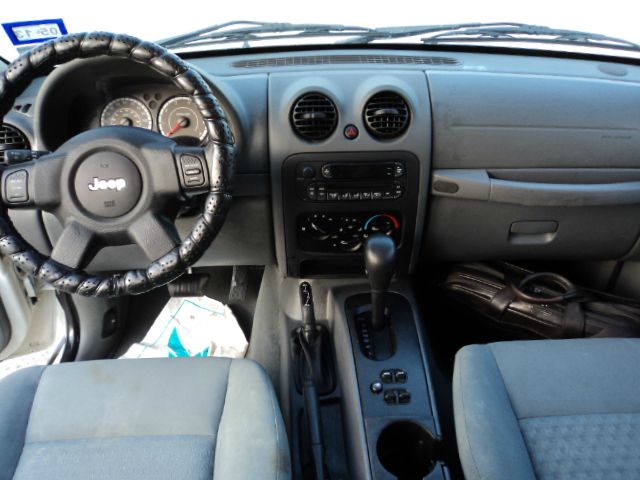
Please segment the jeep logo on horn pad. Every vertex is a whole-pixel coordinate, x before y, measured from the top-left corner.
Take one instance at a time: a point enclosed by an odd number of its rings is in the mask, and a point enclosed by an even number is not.
[[[97,177],[94,177],[91,183],[88,184],[89,191],[110,190],[120,191],[126,188],[127,184],[126,180],[123,178],[118,178],[112,179],[102,180]]]
[[[135,163],[123,155],[109,151],[98,151],[83,159],[75,172],[74,185],[74,191],[71,200],[77,201],[78,207],[95,217],[104,218],[116,218],[124,215],[131,211],[137,204],[142,194],[142,178],[140,172]]]

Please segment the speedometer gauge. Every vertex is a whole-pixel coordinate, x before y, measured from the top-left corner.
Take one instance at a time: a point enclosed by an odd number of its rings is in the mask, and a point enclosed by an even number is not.
[[[166,136],[172,138],[184,137],[194,139],[199,142],[203,140],[207,136],[207,131],[205,123],[197,108],[191,99],[186,96],[177,96],[166,101],[159,112],[158,121],[159,128],[161,133]]]
[[[106,105],[102,112],[100,120],[101,126],[132,126],[147,129],[152,129],[153,125],[153,120],[150,112],[146,106],[140,101],[134,98],[128,97],[122,97],[113,100]]]

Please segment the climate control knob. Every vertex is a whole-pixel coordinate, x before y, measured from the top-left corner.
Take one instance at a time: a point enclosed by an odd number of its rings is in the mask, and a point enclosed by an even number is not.
[[[365,235],[374,234],[392,235],[399,229],[400,225],[397,219],[393,216],[389,214],[380,214],[370,217],[364,224]]]
[[[313,214],[308,217],[304,225],[300,230],[315,240],[322,241],[328,239],[331,234],[333,218],[325,214]]]
[[[338,230],[338,246],[341,251],[348,252],[356,252],[363,246],[363,227],[360,219],[355,217],[350,217],[346,216],[341,218]]]

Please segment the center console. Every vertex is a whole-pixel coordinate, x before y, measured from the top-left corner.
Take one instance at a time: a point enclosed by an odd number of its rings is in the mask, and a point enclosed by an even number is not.
[[[420,316],[417,310],[410,285],[391,281],[397,271],[399,250],[394,237],[402,239],[401,235],[383,229],[374,233],[365,227],[359,237],[369,285],[365,288],[357,285],[350,288],[329,287],[327,304],[334,307],[325,311],[327,325],[317,323],[312,283],[305,281],[299,283],[301,322],[290,330],[291,346],[291,374],[290,404],[293,409],[294,474],[305,479],[322,480],[343,475],[344,471],[361,472],[356,478],[388,479],[448,479],[448,473],[440,452],[439,428],[428,367]],[[331,465],[330,458],[348,458],[351,464]],[[336,423],[344,425],[344,429],[336,433]],[[341,438],[345,444],[336,444],[336,437]],[[332,280],[326,279],[323,284],[331,286]]]
[[[288,278],[283,284],[280,301],[284,312],[282,323],[291,342],[286,357],[287,408],[292,449],[293,478],[305,479],[330,478],[354,478],[369,480],[416,479],[449,480],[449,471],[442,458],[441,433],[428,364],[427,346],[421,318],[410,284],[402,279],[393,281],[384,296],[385,324],[379,331],[371,324],[372,307],[377,301],[372,297],[371,286],[357,280],[315,279],[303,281]],[[302,298],[298,301],[298,290],[312,291],[315,303],[311,309],[318,320],[312,324],[305,317],[310,304]],[[317,329],[316,341],[305,347],[304,333],[311,324]],[[317,377],[311,383],[300,379],[301,371]],[[326,476],[313,476],[321,469]]]
[[[431,159],[431,105],[426,74],[413,70],[385,72],[363,69],[322,69],[309,74],[308,70],[272,72],[268,84],[268,132],[276,256],[281,283],[279,300],[281,336],[287,346],[282,353],[284,406],[291,440],[294,478],[422,479],[448,479],[448,474],[439,454],[440,429],[434,403],[421,320],[408,278],[416,266],[422,239],[429,190]],[[393,136],[384,136],[399,114],[404,124]],[[379,123],[371,123],[371,113]]]

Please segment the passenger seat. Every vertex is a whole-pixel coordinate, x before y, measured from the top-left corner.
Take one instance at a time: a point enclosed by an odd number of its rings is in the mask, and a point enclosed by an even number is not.
[[[640,339],[581,339],[577,340],[522,341],[466,346],[458,352],[454,371],[453,388],[456,432],[461,462],[467,480],[588,479],[625,479],[640,478]]]

